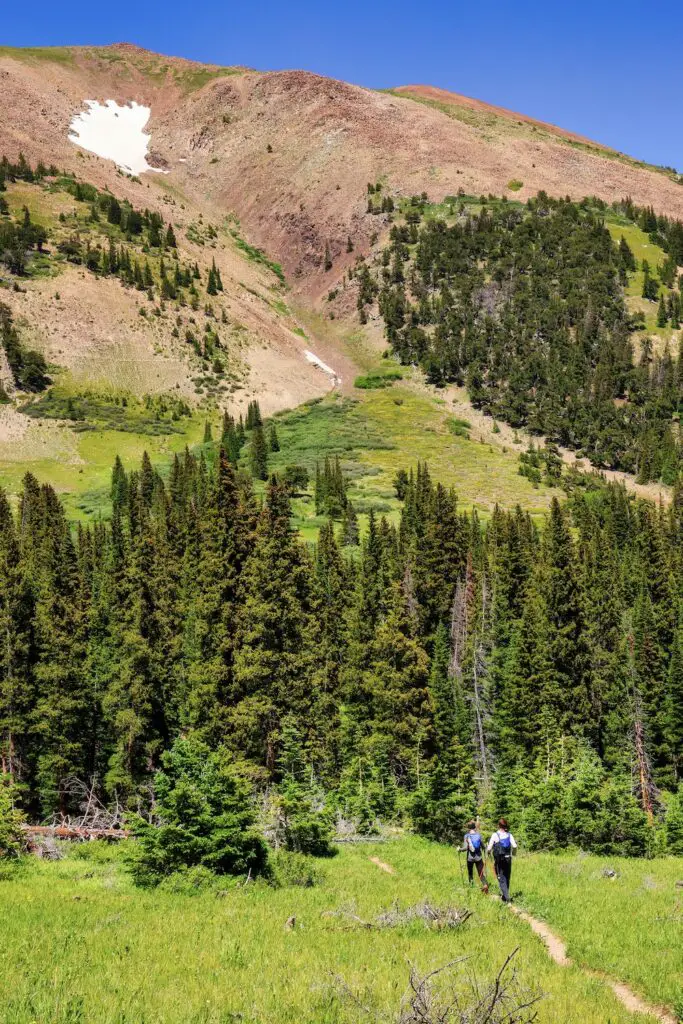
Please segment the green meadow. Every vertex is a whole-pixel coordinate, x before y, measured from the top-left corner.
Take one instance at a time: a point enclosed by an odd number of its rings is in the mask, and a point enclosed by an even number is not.
[[[653,1002],[674,1007],[683,1015],[683,887],[677,887],[676,882],[683,882],[683,860],[679,858],[639,860],[563,854],[551,856],[532,855],[521,858],[516,873],[516,887],[522,892],[521,903],[535,915],[542,918],[567,942],[569,956],[578,962],[626,981]],[[614,871],[614,876],[605,875],[606,870]]]
[[[639,226],[616,214],[609,214],[606,218],[605,224],[614,240],[618,243],[623,236],[631,249],[636,261],[637,269],[630,274],[626,290],[628,306],[632,312],[641,312],[645,318],[645,333],[659,339],[662,346],[679,334],[669,326],[661,328],[657,326],[658,303],[642,298],[644,274],[642,268],[642,260],[647,260],[654,276],[667,257],[663,249],[652,242],[647,234]],[[660,294],[668,295],[668,289],[660,286]]]
[[[59,863],[27,859],[14,870],[5,867],[0,883],[0,1001],[3,1024],[225,1024],[239,1021],[254,1024],[341,1024],[397,1021],[412,965],[421,974],[462,957],[468,958],[446,974],[466,999],[474,975],[480,985],[490,981],[514,949],[519,991],[541,996],[537,1009],[540,1024],[644,1024],[652,1018],[626,1011],[603,981],[578,967],[555,966],[541,941],[500,903],[464,886],[454,850],[411,837],[376,844],[342,845],[334,858],[317,862],[319,881],[314,887],[273,887],[265,883],[198,892],[134,889],[117,850],[101,850],[99,842],[74,848]],[[644,901],[623,902],[617,886],[603,880],[602,908],[623,947],[622,976],[638,971],[646,936],[659,927]],[[596,858],[521,857],[515,869],[513,890],[524,887],[525,898],[563,865],[599,864]],[[420,918],[401,922],[401,912],[424,902],[472,911],[469,920],[455,928],[436,929]],[[668,862],[641,863],[632,870],[664,878]],[[377,917],[388,909],[394,920],[378,927]],[[657,904],[657,911],[674,911],[672,892],[668,903]],[[586,922],[593,921],[592,910],[583,901]],[[683,874],[683,862],[671,869]],[[377,857],[392,873],[372,861]]]
[[[292,463],[306,466],[312,480],[307,494],[294,500],[295,519],[304,536],[313,539],[321,522],[314,517],[313,486],[316,463],[338,456],[350,484],[349,495],[362,516],[371,511],[392,516],[399,511],[392,483],[398,469],[415,467],[417,460],[427,462],[436,481],[455,487],[463,508],[475,509],[486,516],[497,503],[508,508],[518,503],[533,514],[543,514],[554,492],[519,475],[519,461],[516,452],[472,438],[468,429],[458,425],[447,404],[409,380],[402,380],[380,389],[358,390],[354,399],[335,393],[274,416],[281,449],[269,457],[269,470],[276,473]],[[197,450],[203,439],[205,422],[210,422],[215,441],[220,435],[220,414],[200,409],[170,425],[168,433],[154,433],[137,403],[131,398],[123,422],[113,423],[112,416],[86,410],[85,424],[53,419],[53,409],[45,407],[45,418],[33,418],[25,442],[0,451],[0,483],[12,496],[18,493],[24,473],[29,471],[58,490],[72,519],[87,520],[108,515],[110,475],[117,454],[127,470],[137,468],[145,450],[164,476],[175,454],[187,446]],[[31,441],[33,430],[48,432],[41,446]],[[242,465],[248,468],[248,444],[243,451]],[[74,390],[74,402],[85,404]]]
[[[447,403],[408,381],[395,382],[389,387],[359,391],[356,399],[335,394],[274,417],[281,449],[269,459],[270,468],[277,471],[292,463],[306,466],[313,481],[316,463],[338,456],[350,484],[349,496],[361,515],[371,509],[391,517],[399,509],[392,483],[398,470],[413,468],[418,461],[427,462],[435,480],[455,488],[462,506],[487,515],[497,503],[508,508],[518,503],[533,514],[542,514],[549,506],[553,490],[544,486],[535,487],[528,479],[519,475],[519,461],[516,452],[472,438],[468,429],[459,427]],[[309,529],[318,525],[314,517],[311,485],[308,496],[294,503],[301,525]]]

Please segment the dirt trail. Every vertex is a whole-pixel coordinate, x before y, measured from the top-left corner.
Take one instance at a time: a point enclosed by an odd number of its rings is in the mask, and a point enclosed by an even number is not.
[[[529,925],[534,933],[538,935],[544,942],[552,959],[558,964],[562,966],[567,966],[571,965],[571,961],[567,955],[565,943],[556,935],[552,931],[544,922],[534,918],[525,912],[510,904],[510,910]]]
[[[648,1003],[638,995],[625,983],[618,981],[599,971],[578,965],[583,972],[600,980],[609,986],[617,998],[629,1012],[647,1015],[664,1024],[678,1024],[678,1018],[668,1010]],[[528,924],[532,931],[542,939],[552,960],[560,966],[569,967],[574,963],[568,955],[565,942],[544,922],[510,903],[508,907],[518,918]],[[390,874],[395,874],[395,869],[375,856],[367,858],[382,870]],[[491,899],[500,900],[499,896],[492,894]]]
[[[395,869],[375,856],[372,856],[368,858],[371,862],[387,873],[391,874],[395,874]]]
[[[677,1024],[677,1018],[666,1009],[649,1004],[640,997],[625,983],[617,981],[598,971],[591,970],[587,968],[581,968],[586,973],[600,979],[608,985],[625,1008],[631,1012],[649,1015],[664,1024]],[[551,957],[559,966],[571,966],[572,960],[567,956],[566,946],[562,939],[553,932],[546,923],[537,919],[509,903],[509,908],[513,913],[530,926],[533,932],[539,936],[545,944]]]

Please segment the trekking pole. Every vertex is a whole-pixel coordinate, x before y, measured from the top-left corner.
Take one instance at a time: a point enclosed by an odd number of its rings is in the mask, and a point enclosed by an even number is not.
[[[462,850],[458,849],[458,859],[461,877],[461,882],[464,889],[465,885],[464,874],[462,864],[462,860],[460,856]]]

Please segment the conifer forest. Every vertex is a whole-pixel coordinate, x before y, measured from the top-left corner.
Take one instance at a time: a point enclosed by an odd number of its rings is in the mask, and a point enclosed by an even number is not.
[[[643,854],[655,847],[681,850],[681,809],[674,798],[683,770],[683,499],[666,508],[631,499],[620,486],[578,487],[553,505],[542,530],[521,510],[497,510],[486,523],[458,508],[457,494],[433,481],[425,465],[401,475],[402,511],[396,526],[371,514],[366,533],[348,544],[331,518],[311,548],[290,527],[290,486],[272,477],[262,499],[255,497],[251,476],[235,467],[223,445],[215,444],[209,455],[177,457],[165,482],[147,460],[128,474],[118,460],[112,472],[112,521],[73,530],[54,491],[27,474],[16,512],[3,495],[0,504],[0,731],[3,769],[15,779],[24,809],[36,818],[69,813],[73,779],[94,780],[102,799],[139,810],[150,800],[150,784],[165,752],[188,734],[210,749],[224,749],[254,790],[288,785],[300,801],[321,801],[372,829],[375,820],[407,822],[429,837],[452,840],[477,810],[513,815],[530,848],[552,849],[572,842],[601,853]],[[339,474],[329,466],[319,485],[326,496]]]

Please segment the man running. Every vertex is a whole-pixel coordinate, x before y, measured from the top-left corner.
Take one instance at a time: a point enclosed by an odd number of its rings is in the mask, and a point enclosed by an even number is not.
[[[465,834],[463,840],[463,845],[459,852],[467,852],[467,866],[469,885],[473,885],[473,873],[475,865],[476,866],[483,893],[488,893],[488,885],[486,879],[484,870],[483,849],[483,841],[481,835],[477,829],[475,821],[471,820],[468,824],[468,830]]]
[[[509,891],[513,851],[517,850],[517,843],[509,831],[506,819],[500,818],[498,830],[493,833],[487,845],[487,853],[493,853],[495,871],[500,889],[503,902],[511,902]]]

